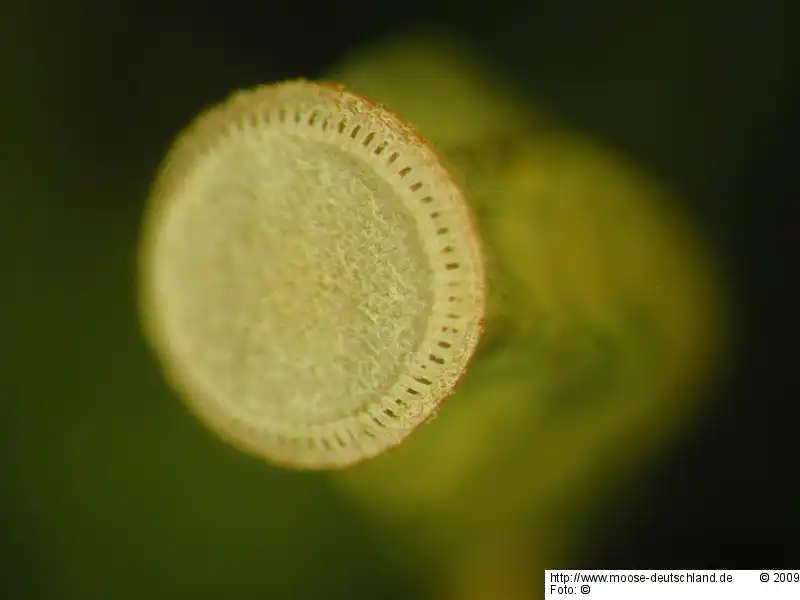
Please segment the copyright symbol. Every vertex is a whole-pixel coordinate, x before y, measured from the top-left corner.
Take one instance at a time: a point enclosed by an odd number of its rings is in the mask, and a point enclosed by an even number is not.
[[[588,585],[582,585],[580,589],[581,593],[585,595],[590,593],[590,586]]]
[[[769,581],[769,577],[768,573],[764,572],[762,572],[759,576],[760,581],[763,582],[767,582]]]

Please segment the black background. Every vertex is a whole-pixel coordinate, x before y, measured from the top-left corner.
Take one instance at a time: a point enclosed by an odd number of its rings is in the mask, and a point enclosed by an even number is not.
[[[224,98],[230,90],[270,80],[318,75],[356,45],[414,26],[444,29],[466,38],[496,69],[531,98],[575,127],[626,153],[681,193],[691,214],[717,249],[732,292],[736,328],[734,356],[729,371],[690,437],[626,487],[636,492],[599,509],[594,532],[574,567],[618,568],[756,568],[800,566],[798,476],[796,287],[797,219],[794,215],[798,129],[800,48],[796,4],[774,0],[755,2],[694,1],[516,2],[465,3],[414,0],[402,2],[347,2],[225,3],[167,2],[156,5],[138,2],[17,3],[0,9],[3,63],[3,203],[0,247],[8,288],[4,302],[8,373],[23,368],[26,299],[36,297],[36,310],[49,310],[45,288],[74,285],[64,275],[73,256],[87,257],[81,269],[107,269],[100,247],[119,231],[126,231],[125,247],[132,248],[148,184],[167,141],[203,106]],[[26,241],[43,235],[40,216],[63,222],[130,223],[125,227],[54,240],[51,249]],[[29,402],[38,393],[9,376],[0,385],[2,403]],[[4,493],[9,498],[20,475],[9,443]],[[9,544],[8,574],[26,559],[17,545]],[[122,191],[119,181],[138,182]],[[53,268],[36,271],[47,259]]]

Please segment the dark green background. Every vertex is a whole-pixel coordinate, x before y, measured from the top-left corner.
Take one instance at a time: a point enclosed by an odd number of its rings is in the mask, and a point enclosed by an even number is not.
[[[574,126],[621,150],[676,189],[717,250],[735,299],[737,334],[733,365],[694,432],[588,518],[585,545],[570,567],[799,567],[796,435],[796,340],[791,333],[796,304],[788,293],[798,269],[789,256],[798,244],[796,220],[790,220],[798,139],[798,11],[794,2],[658,1],[456,3],[451,1],[371,2],[216,3],[211,10],[196,2],[14,2],[0,7],[0,332],[0,598],[282,598],[425,597],[423,585],[391,567],[385,539],[340,498],[325,476],[280,472],[216,442],[170,395],[140,337],[135,313],[133,267],[138,223],[148,186],[167,143],[200,109],[242,86],[302,75],[315,77],[354,45],[409,26],[438,26],[462,35],[532,98]]]

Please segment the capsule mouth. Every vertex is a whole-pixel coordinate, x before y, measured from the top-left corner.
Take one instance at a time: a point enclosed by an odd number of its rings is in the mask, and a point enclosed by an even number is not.
[[[141,316],[148,338],[170,382],[188,407],[212,430],[233,445],[271,461],[296,468],[334,468],[348,466],[389,449],[430,418],[461,377],[479,341],[484,313],[485,277],[480,241],[464,196],[429,145],[408,124],[384,108],[338,86],[298,80],[241,91],[199,116],[176,140],[166,156],[148,201],[140,247],[139,281]]]

